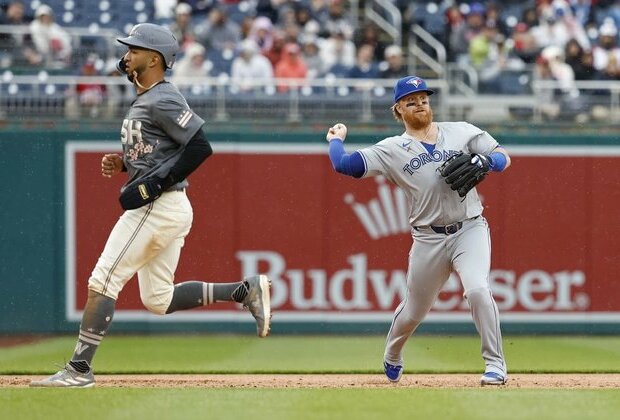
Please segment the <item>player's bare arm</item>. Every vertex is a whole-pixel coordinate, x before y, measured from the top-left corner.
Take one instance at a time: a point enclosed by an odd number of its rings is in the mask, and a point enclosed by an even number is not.
[[[122,157],[117,154],[106,154],[102,157],[101,166],[101,170],[102,176],[109,178],[123,171],[123,164]]]

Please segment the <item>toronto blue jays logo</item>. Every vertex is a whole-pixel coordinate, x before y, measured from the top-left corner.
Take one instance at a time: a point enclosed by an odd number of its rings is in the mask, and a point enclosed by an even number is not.
[[[422,84],[422,80],[416,77],[415,77],[405,82],[408,84],[410,84],[416,87],[417,88]]]
[[[450,158],[451,156],[459,153],[458,151],[450,150],[442,150],[436,149],[429,153],[425,152],[417,155],[412,158],[409,162],[404,165],[403,171],[411,175],[417,170],[423,166],[429,163],[434,162],[442,162]]]

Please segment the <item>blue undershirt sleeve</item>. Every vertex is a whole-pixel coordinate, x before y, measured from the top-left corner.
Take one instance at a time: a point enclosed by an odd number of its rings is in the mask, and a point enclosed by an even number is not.
[[[331,140],[329,143],[329,156],[333,166],[337,172],[357,178],[361,178],[366,171],[365,163],[360,153],[356,151],[351,154],[346,154],[342,140],[337,138]]]
[[[507,160],[505,155],[500,152],[496,151],[489,154],[489,162],[491,171],[500,172],[504,170],[507,164]]]

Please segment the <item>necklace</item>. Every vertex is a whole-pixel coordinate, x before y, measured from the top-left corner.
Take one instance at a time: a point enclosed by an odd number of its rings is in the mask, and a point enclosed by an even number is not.
[[[147,88],[146,88],[138,81],[138,77],[137,72],[134,71],[134,82],[137,86],[145,91],[145,92],[149,90],[159,83],[163,81],[163,79],[155,82]]]
[[[433,126],[433,123],[431,122],[424,135],[424,136],[419,139],[417,139],[417,136],[410,136],[415,140],[419,140],[417,141],[428,143],[429,138],[428,137],[429,134]]]

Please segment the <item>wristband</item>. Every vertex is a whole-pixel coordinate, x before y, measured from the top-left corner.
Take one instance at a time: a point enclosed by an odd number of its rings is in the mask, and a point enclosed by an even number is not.
[[[507,164],[507,158],[503,153],[495,151],[491,153],[488,157],[489,161],[489,167],[492,171],[496,172],[500,172],[504,170]]]

